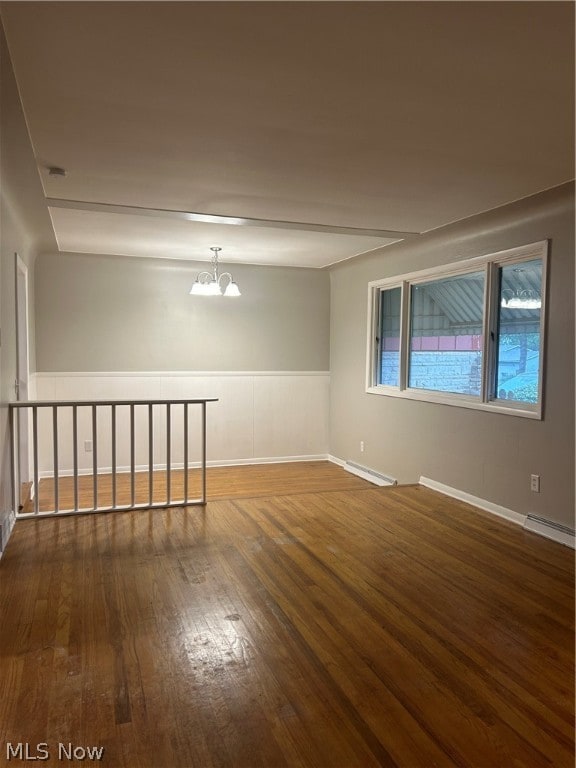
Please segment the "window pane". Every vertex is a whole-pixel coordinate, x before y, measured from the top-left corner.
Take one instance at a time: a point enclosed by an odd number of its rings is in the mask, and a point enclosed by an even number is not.
[[[499,321],[498,325],[496,379],[496,399],[537,404],[539,399],[540,334],[541,320],[542,260],[537,260],[500,267]]]
[[[481,395],[483,335],[483,317],[485,273],[481,271],[459,276],[436,280],[411,286],[409,373],[409,387],[476,396]]]
[[[399,386],[399,360],[400,336],[401,287],[380,291],[380,306],[379,351],[378,384],[392,386]]]

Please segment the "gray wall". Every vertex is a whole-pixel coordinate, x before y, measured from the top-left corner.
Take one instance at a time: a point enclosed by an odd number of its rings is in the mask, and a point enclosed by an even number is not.
[[[11,207],[4,192],[5,188],[3,183],[0,195],[0,321],[1,333],[0,366],[0,525],[2,532],[0,539],[0,556],[9,534],[8,522],[12,504],[10,468],[10,446],[7,402],[15,400],[14,382],[16,375],[16,334],[15,279],[15,262],[14,253],[18,252],[24,262],[30,264],[33,259],[33,253],[25,228]],[[34,294],[30,290],[30,301],[29,308],[32,312]],[[29,326],[33,318],[29,317]],[[29,289],[33,288],[29,282]]]
[[[42,254],[36,261],[36,345],[37,369],[42,372],[123,371],[321,371],[329,369],[329,277],[327,272],[307,269],[237,265],[228,266],[244,294],[239,298],[189,296],[189,291],[198,271],[207,267],[206,263],[62,253]]]
[[[574,189],[572,184],[557,189],[438,230],[409,242],[396,245],[334,267],[331,271],[331,453],[339,458],[352,460],[397,478],[401,482],[417,482],[422,475],[524,514],[530,513],[574,527]],[[551,242],[545,383],[545,413],[542,421],[436,404],[405,400],[365,393],[367,286],[369,281],[478,256],[548,238]],[[530,473],[541,474],[541,494],[529,492]],[[365,452],[360,454],[360,440],[365,442]]]
[[[35,159],[31,148],[3,31],[0,24],[0,277],[0,326],[1,330],[0,367],[0,526],[4,526],[4,533],[11,508],[11,486],[9,472],[8,402],[15,399],[14,383],[16,372],[15,252],[29,268],[29,290],[30,370],[34,371],[34,318],[33,263],[38,247],[55,244],[45,206]]]

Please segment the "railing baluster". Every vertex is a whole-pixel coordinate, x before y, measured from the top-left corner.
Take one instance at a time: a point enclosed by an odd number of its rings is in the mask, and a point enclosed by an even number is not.
[[[131,465],[131,506],[135,506],[135,428],[134,411],[135,407],[132,402],[130,405],[130,443]]]
[[[188,403],[185,402],[183,406],[184,410],[184,422],[183,426],[184,432],[183,438],[184,444],[184,477],[183,481],[184,493],[184,504],[188,503]]]
[[[149,449],[149,504],[153,505],[153,459],[154,455],[153,434],[153,404],[149,403],[148,407]]]
[[[34,513],[39,514],[39,482],[38,459],[38,410],[37,406],[33,406],[33,462],[34,466],[33,470],[34,484]]]
[[[96,404],[92,404],[92,438],[93,460],[93,506],[94,510],[98,510],[98,470],[97,447],[97,408]]]
[[[14,426],[15,417],[18,416],[18,411],[13,408],[9,408],[10,452],[11,458],[10,467],[12,482],[12,509],[16,517],[20,510],[20,490],[21,486],[20,477],[16,478],[16,450],[19,454],[20,447],[19,440],[15,441],[15,424]],[[18,485],[18,503],[16,499],[17,493],[17,483]]]
[[[112,507],[116,507],[116,405],[112,403],[111,410],[111,440],[112,462]]]
[[[166,469],[166,483],[167,503],[169,506],[171,499],[171,408],[170,403],[166,403],[166,460],[167,464]]]
[[[54,499],[55,513],[59,513],[59,470],[58,463],[59,465],[58,450],[58,407],[54,405],[52,409],[53,421],[53,450],[54,472]]]
[[[74,511],[78,511],[79,504],[78,493],[78,434],[77,411],[77,405],[72,405],[72,418],[73,424],[72,428],[73,432],[73,471],[74,493]]]
[[[202,412],[202,424],[201,428],[202,434],[202,486],[201,503],[206,504],[206,403],[204,400],[201,404]]]

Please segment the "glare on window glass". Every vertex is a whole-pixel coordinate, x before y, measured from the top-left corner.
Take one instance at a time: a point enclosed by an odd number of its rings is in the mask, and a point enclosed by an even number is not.
[[[485,276],[483,271],[412,285],[411,290],[409,366],[409,387],[478,397],[481,392],[483,344],[483,315]]]
[[[539,259],[506,266],[500,268],[499,316],[497,342],[497,358],[495,392],[496,399],[537,404],[539,397],[540,344],[542,275],[542,261]]]

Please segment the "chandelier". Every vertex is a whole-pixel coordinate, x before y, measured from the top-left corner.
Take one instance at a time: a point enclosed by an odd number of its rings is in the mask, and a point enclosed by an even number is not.
[[[541,298],[535,291],[529,290],[520,290],[514,291],[510,289],[505,289],[501,292],[511,294],[509,297],[502,296],[501,303],[501,308],[516,309],[541,309]]]
[[[199,273],[190,291],[191,295],[209,296],[222,295],[229,297],[233,297],[241,295],[238,285],[233,280],[232,276],[228,271],[219,275],[218,262],[218,254],[222,249],[219,247],[211,247],[210,249],[213,253],[211,261],[212,271],[203,271]],[[223,278],[228,281],[224,289],[222,282]]]

